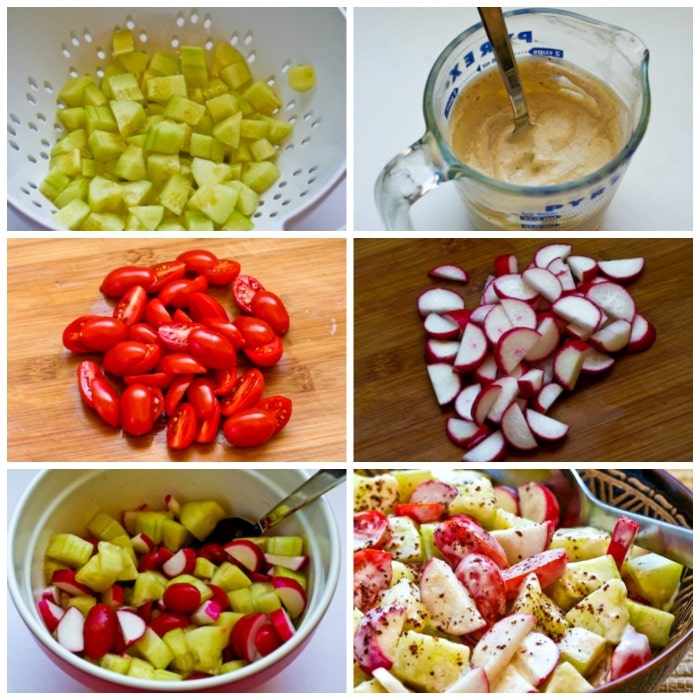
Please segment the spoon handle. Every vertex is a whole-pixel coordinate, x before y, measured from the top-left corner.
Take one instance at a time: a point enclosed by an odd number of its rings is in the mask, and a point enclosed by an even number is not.
[[[513,110],[516,128],[530,124],[527,107],[517,66],[502,11],[500,7],[479,7],[478,10],[502,75]]]
[[[257,524],[264,532],[302,507],[316,499],[346,479],[346,469],[321,469],[304,482],[293,492],[259,520]]]

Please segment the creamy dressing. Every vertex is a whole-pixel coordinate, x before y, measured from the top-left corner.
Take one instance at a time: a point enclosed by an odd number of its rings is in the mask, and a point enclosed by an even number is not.
[[[497,180],[517,185],[544,186],[565,183],[590,174],[612,160],[624,146],[629,112],[615,92],[601,81],[565,62],[533,59],[527,59],[518,63],[532,126],[514,133],[513,113],[499,72],[496,67],[486,72],[463,90],[455,105],[450,124],[452,150],[463,163]]]

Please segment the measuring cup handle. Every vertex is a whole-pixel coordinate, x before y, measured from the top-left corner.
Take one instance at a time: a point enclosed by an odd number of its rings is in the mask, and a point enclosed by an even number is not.
[[[409,212],[410,206],[426,193],[439,185],[444,179],[440,158],[434,136],[427,134],[407,149],[396,156],[386,165],[375,184],[375,200],[385,226],[387,230],[414,230]]]

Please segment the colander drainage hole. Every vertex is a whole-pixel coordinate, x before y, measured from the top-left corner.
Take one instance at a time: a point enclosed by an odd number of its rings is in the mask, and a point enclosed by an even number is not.
[[[11,135],[16,136],[17,134],[16,130],[10,125],[7,126],[8,131]]]
[[[178,27],[182,27],[185,25],[185,21],[186,21],[184,16],[183,13],[179,12],[176,17],[176,24]]]
[[[83,31],[84,40],[88,43],[92,43],[92,36],[88,29],[86,27]]]
[[[47,93],[52,94],[54,93],[54,88],[52,84],[48,81],[44,81],[44,89],[45,89]]]
[[[33,90],[37,90],[39,88],[38,87],[37,83],[33,77],[29,77],[28,80],[29,85]]]
[[[10,140],[9,143],[9,144],[14,150],[18,151],[20,150],[19,146],[14,140]]]

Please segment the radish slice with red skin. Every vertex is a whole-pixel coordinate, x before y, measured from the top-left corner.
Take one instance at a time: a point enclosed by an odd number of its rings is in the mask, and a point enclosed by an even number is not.
[[[284,608],[279,608],[276,610],[272,611],[269,615],[271,621],[282,640],[286,641],[294,635],[295,629],[293,622]]]
[[[451,264],[443,264],[435,266],[428,271],[428,276],[438,279],[448,280],[465,284],[469,282],[469,276],[466,270],[458,265],[450,263]]]

